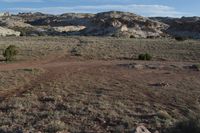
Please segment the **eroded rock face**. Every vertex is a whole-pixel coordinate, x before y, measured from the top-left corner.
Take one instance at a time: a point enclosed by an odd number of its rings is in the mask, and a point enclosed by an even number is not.
[[[165,24],[155,21],[149,19],[132,13],[124,12],[117,12],[111,11],[113,12],[107,12],[96,14],[91,20],[91,24],[92,26],[90,28],[86,29],[86,33],[88,34],[95,35],[105,35],[120,36],[124,35],[138,37],[142,37],[146,38],[150,36],[160,37],[164,33],[161,31],[169,27]]]
[[[0,20],[0,26],[2,26],[10,28],[17,27],[21,27],[25,28],[26,27],[34,27],[29,24],[23,22],[23,21],[12,19],[6,19],[4,20]]]
[[[64,26],[76,26],[81,25],[85,26],[89,24],[90,24],[89,21],[92,16],[93,18],[93,15],[91,14],[72,13],[68,13],[59,15],[48,15],[42,14],[36,13],[34,14],[29,14],[23,15],[23,19],[27,21],[26,22],[34,26],[49,26],[53,27]]]
[[[55,30],[61,32],[72,32],[70,31],[76,32],[78,32],[74,34],[80,35],[84,35],[105,36],[125,36],[129,37],[130,36],[147,38],[148,36],[159,37],[163,35],[162,29],[163,30],[168,27],[167,26],[167,25],[159,22],[148,19],[149,18],[142,17],[132,13],[122,12],[110,11],[112,12],[106,12],[95,14],[86,14],[68,13],[60,15],[47,15],[39,13],[31,14],[22,14],[18,15],[20,16],[28,23],[34,26],[47,26],[56,27]],[[81,27],[86,27],[84,28]]]
[[[53,27],[55,31],[62,32],[71,32],[80,31],[86,28],[85,26],[61,26],[57,27]]]
[[[1,27],[0,28],[0,36],[20,36],[20,32],[19,32],[9,29]]]
[[[187,37],[188,38],[200,39],[200,17],[188,17],[176,18],[162,17],[159,17],[155,18],[150,18],[164,23],[165,23],[169,25],[169,27],[165,32],[170,35],[173,36]]]
[[[0,26],[22,32],[29,32],[24,35],[30,35],[34,34],[45,35],[79,35],[102,36],[130,37],[135,38],[148,38],[165,37],[170,35],[173,37],[177,36],[198,39],[200,39],[200,17],[186,17],[178,18],[160,17],[148,18],[137,15],[132,13],[115,11],[106,12],[95,14],[73,13],[67,13],[59,15],[55,15],[39,13],[21,13],[17,15],[0,16]],[[46,30],[41,33],[37,30],[38,28]],[[31,29],[31,34],[29,33]]]

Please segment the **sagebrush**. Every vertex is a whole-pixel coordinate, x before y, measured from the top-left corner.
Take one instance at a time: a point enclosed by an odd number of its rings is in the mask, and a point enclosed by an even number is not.
[[[3,55],[4,56],[6,61],[12,61],[17,54],[19,53],[18,49],[15,45],[11,45],[7,47],[4,52]]]

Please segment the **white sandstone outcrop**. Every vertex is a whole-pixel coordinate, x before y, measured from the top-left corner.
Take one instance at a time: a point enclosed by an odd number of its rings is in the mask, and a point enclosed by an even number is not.
[[[20,36],[20,32],[15,31],[7,28],[1,27],[0,28],[0,36]]]

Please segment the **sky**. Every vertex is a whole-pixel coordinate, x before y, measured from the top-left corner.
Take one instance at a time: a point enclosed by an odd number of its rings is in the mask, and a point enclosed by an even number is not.
[[[0,0],[0,12],[4,12],[8,11],[12,13],[27,12],[40,12],[52,14],[59,14],[71,12],[80,13],[95,13],[109,11],[122,11],[135,13],[144,16],[148,17],[153,16],[174,17],[189,16],[200,16],[200,0]]]

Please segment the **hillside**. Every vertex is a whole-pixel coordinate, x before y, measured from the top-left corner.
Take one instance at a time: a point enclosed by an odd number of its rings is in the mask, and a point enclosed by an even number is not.
[[[162,30],[165,30],[168,26],[165,24],[131,13],[123,12],[112,11],[110,12],[106,12],[95,14],[81,14],[69,13],[58,15],[52,15],[40,13],[22,13],[15,15],[10,16],[0,20],[0,26],[8,27],[14,30],[19,31],[23,33],[23,35],[75,35],[98,36],[110,36],[129,37],[131,36],[136,38],[139,37],[145,38],[150,37],[159,37],[164,36]]]
[[[200,17],[187,17],[177,18],[161,17],[158,17],[154,18],[150,18],[156,21],[159,21],[168,25],[169,25],[169,27],[166,31],[166,33],[172,36],[180,36],[189,38],[200,39]]]
[[[20,13],[16,15],[4,16],[0,16],[0,26],[2,27],[11,29],[20,32],[22,36],[64,36],[69,35],[92,36],[107,36],[120,37],[143,38],[148,38],[167,37],[169,36],[174,37],[178,36],[196,39],[200,38],[200,17],[184,17],[180,18],[158,17],[151,17],[149,18],[140,16],[136,14],[132,13],[116,11],[111,11],[109,12],[104,12],[95,14],[77,13],[67,13],[59,15],[44,14],[39,12],[33,13]]]

